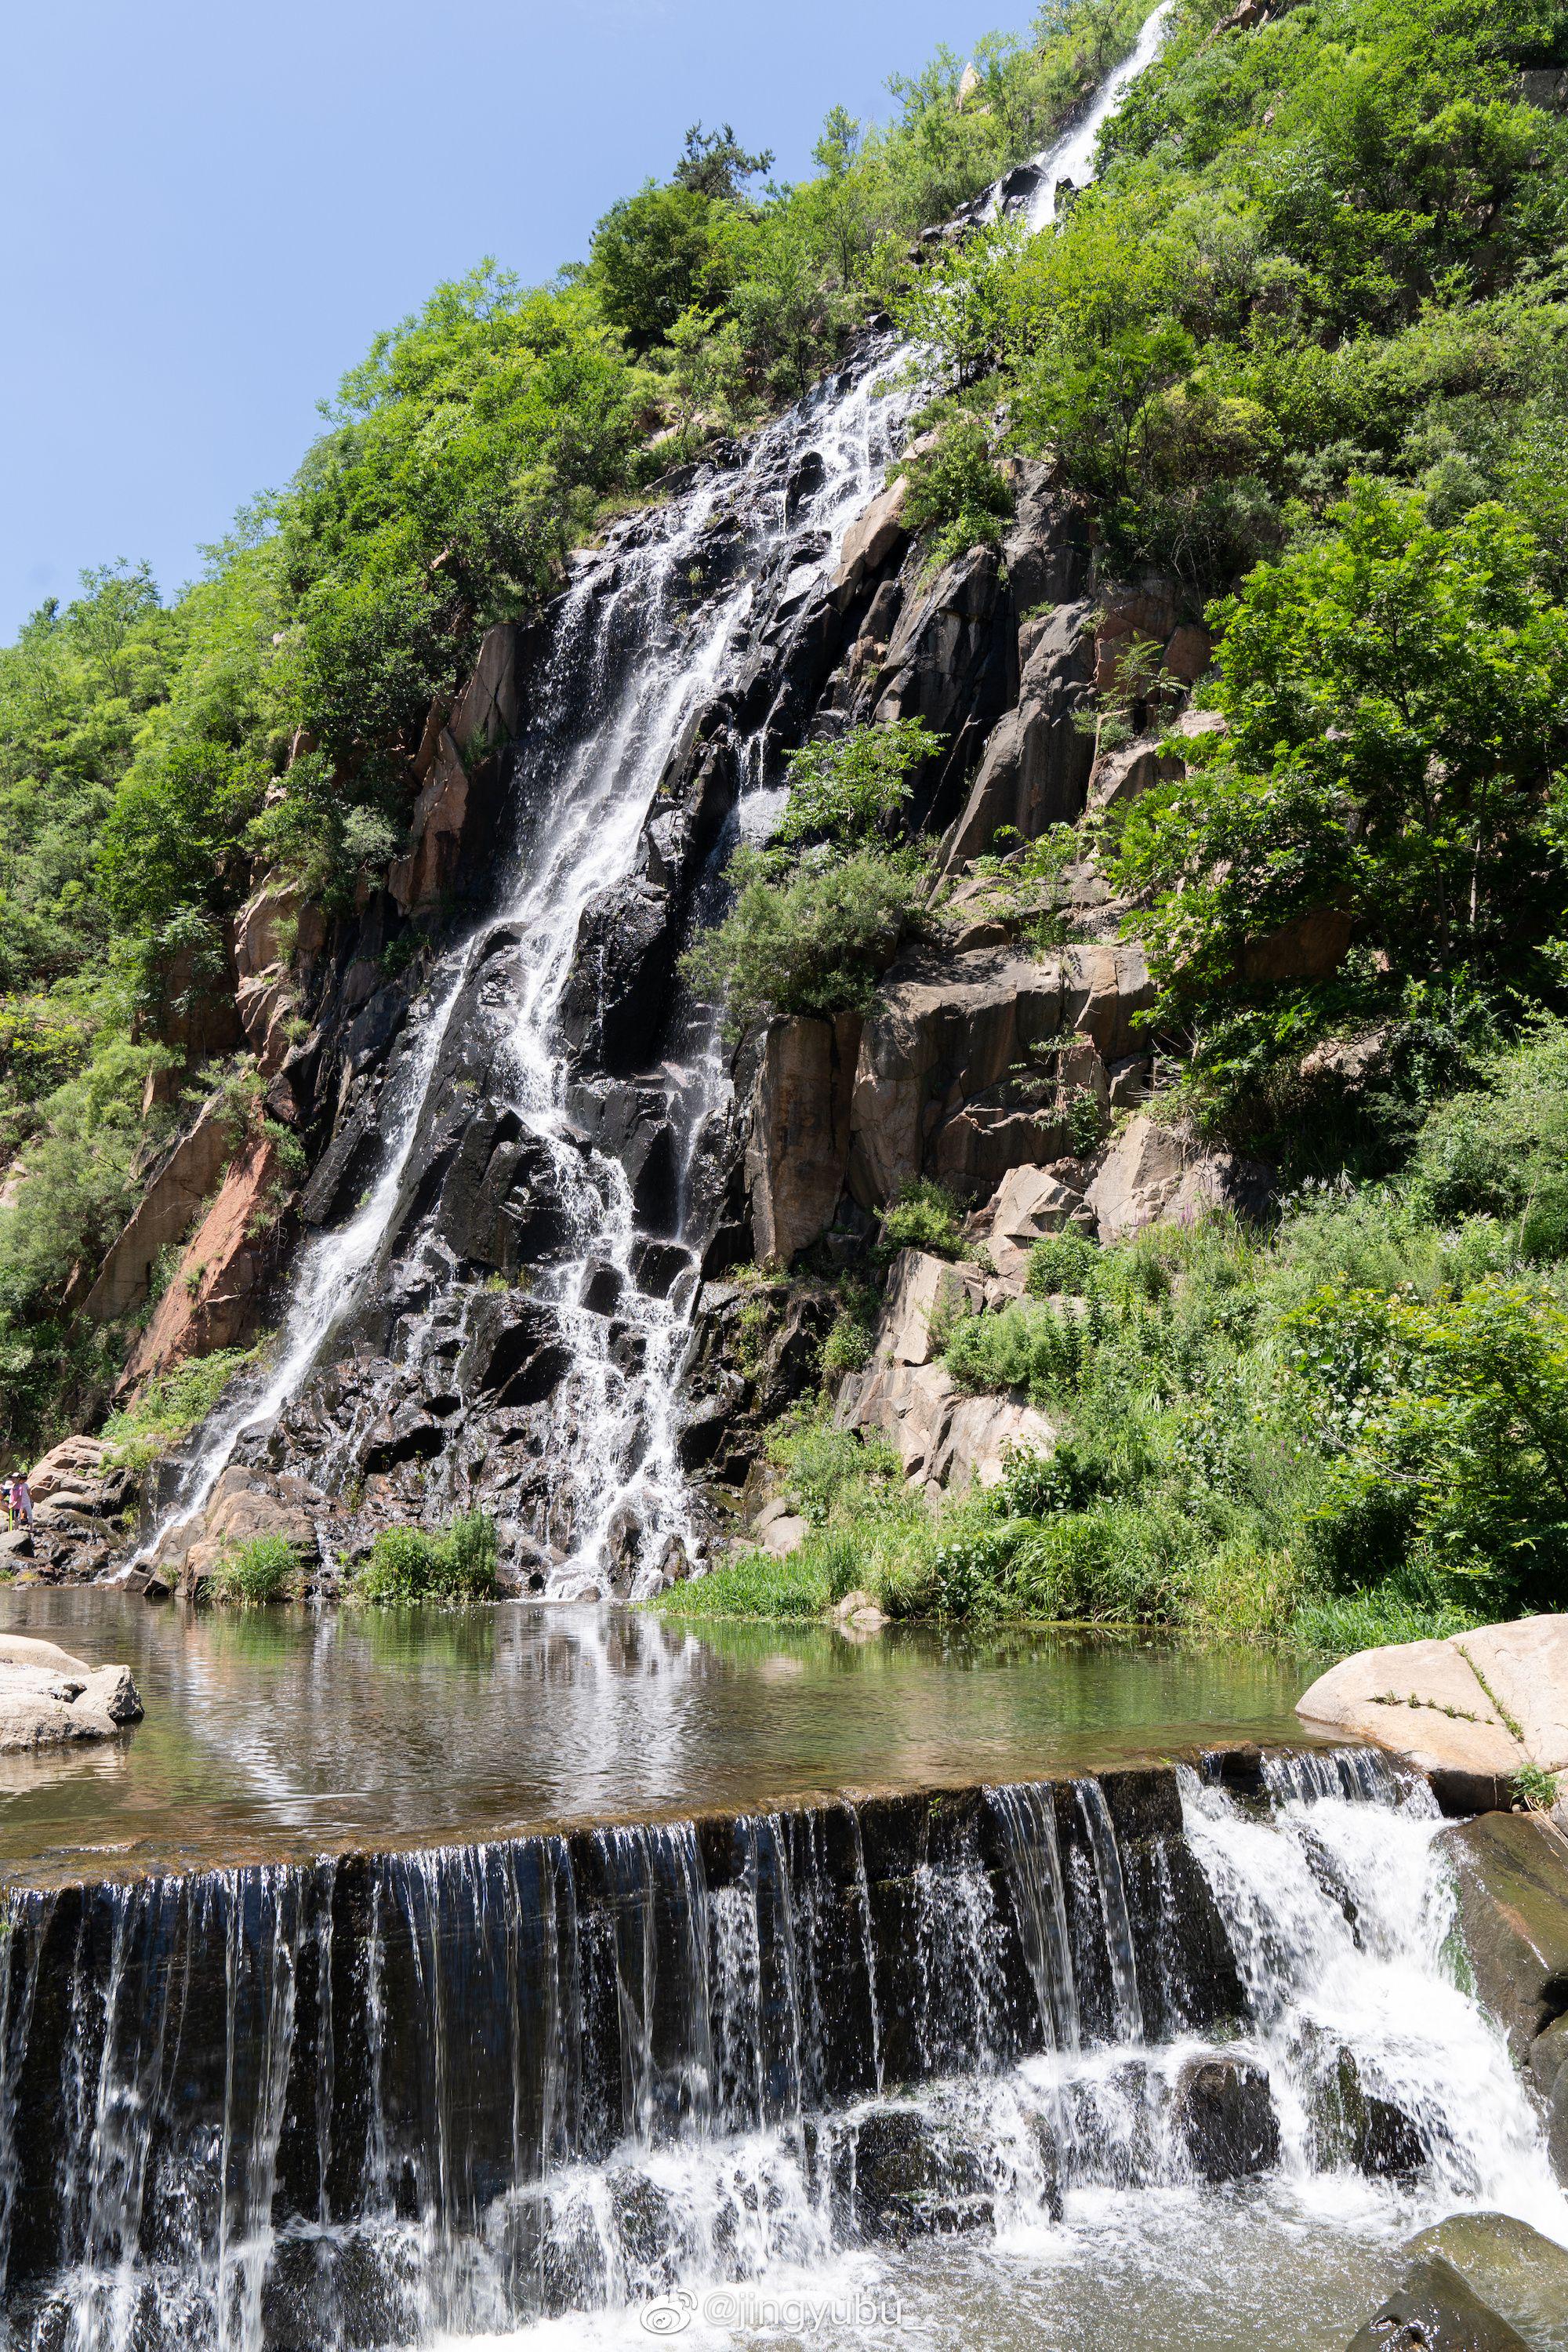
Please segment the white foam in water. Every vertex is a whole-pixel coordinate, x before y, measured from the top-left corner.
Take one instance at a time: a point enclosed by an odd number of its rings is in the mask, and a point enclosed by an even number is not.
[[[636,2158],[688,2216],[690,2261],[618,2308],[568,2315],[483,2339],[521,2352],[554,2352],[558,2345],[621,2347],[666,2333],[705,2346],[984,2344],[989,2352],[1338,2352],[1393,2281],[1400,2243],[1417,2229],[1459,2210],[1503,2210],[1568,2243],[1568,2202],[1553,2183],[1536,2120],[1497,2030],[1456,1980],[1451,1876],[1435,1843],[1443,1824],[1426,1791],[1351,1758],[1285,1775],[1265,1813],[1182,1774],[1186,1837],[1217,1904],[1255,2011],[1255,2031],[1237,2043],[1183,2035],[1161,2046],[1132,2041],[1049,2050],[994,2073],[927,2083],[904,2103],[984,2150],[994,2234],[890,2250],[835,2246],[819,2191],[810,2189],[785,2138],[763,2134],[694,2147],[676,2143]],[[1261,2178],[1215,2189],[1200,2186],[1172,2129],[1174,2089],[1187,2062],[1226,2051],[1266,2066],[1282,2140],[1279,2162]],[[1315,2158],[1310,2121],[1314,2057],[1328,2043],[1351,2053],[1366,2090],[1393,2100],[1418,2128],[1426,2157],[1415,2179],[1372,2179],[1339,2158]],[[994,1791],[1015,1890],[1052,1883],[1040,1791]],[[994,1941],[989,1894],[956,1866],[943,1886],[926,1880],[955,1948],[968,1936],[976,1974]],[[1050,2220],[1037,2123],[1067,2139],[1069,2179],[1062,2219]],[[758,2202],[752,2242],[738,2252],[717,2223],[742,2179]],[[1100,1873],[1117,1843],[1106,1815],[1089,1850]]]

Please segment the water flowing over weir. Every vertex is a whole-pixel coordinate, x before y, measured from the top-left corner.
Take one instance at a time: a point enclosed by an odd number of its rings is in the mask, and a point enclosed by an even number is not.
[[[0,1988],[0,2224],[14,2341],[108,2352],[400,2345],[529,2326],[549,2314],[637,2309],[656,2297],[944,2237],[983,2242],[1026,2221],[1072,2237],[1077,2209],[1157,2189],[1298,2198],[1356,2181],[1412,2214],[1480,2200],[1568,2235],[1531,2111],[1495,2036],[1443,1961],[1449,1903],[1426,1791],[1352,1758],[1245,1797],[1194,1771],[1159,1766],[1023,1787],[895,1797],[479,1846],[12,1895]]]

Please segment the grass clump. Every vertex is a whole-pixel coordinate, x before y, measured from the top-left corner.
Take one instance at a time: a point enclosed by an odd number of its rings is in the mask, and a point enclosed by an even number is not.
[[[206,1590],[214,1599],[242,1607],[262,1606],[289,1597],[297,1578],[298,1563],[291,1545],[281,1535],[262,1535],[230,1548],[206,1580]]]
[[[902,1249],[913,1249],[951,1260],[961,1259],[965,1254],[959,1203],[947,1189],[933,1180],[920,1178],[906,1183],[884,1214],[877,1254],[885,1261]]]
[[[442,1533],[410,1526],[382,1529],[375,1537],[368,1558],[353,1571],[351,1596],[360,1601],[387,1605],[430,1603],[457,1606],[494,1598],[498,1549],[495,1521],[487,1514],[477,1511],[457,1517]]]
[[[246,1350],[222,1350],[191,1360],[150,1381],[132,1405],[109,1416],[100,1432],[115,1465],[143,1472],[181,1441],[214,1411],[231,1381],[258,1360],[259,1347]]]

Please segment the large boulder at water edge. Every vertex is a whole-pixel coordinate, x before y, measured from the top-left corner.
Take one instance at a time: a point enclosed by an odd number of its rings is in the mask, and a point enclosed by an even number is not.
[[[1412,2260],[1440,2260],[1461,2275],[1472,2293],[1538,2352],[1568,2352],[1568,2251],[1519,2220],[1499,2213],[1463,2213],[1421,2232],[1405,2250]]]
[[[47,1641],[17,1635],[0,1635],[0,1753],[24,1752],[79,1740],[109,1738],[142,1717],[142,1705],[129,1669],[122,1665],[94,1668]]]
[[[1553,1824],[1540,1815],[1492,1812],[1444,1833],[1455,1869],[1460,1930],[1479,1995],[1507,2033],[1511,2053],[1543,2111],[1552,2158],[1561,2177],[1568,2180],[1568,1843]]]
[[[1407,1758],[1417,1769],[1453,1783],[1447,1792],[1460,1810],[1473,1811],[1499,1801],[1502,1788],[1530,1765],[1554,1775],[1568,1769],[1568,1616],[1550,1615],[1487,1627],[1448,1638],[1374,1648],[1346,1658],[1318,1679],[1298,1703],[1297,1714],[1312,1726],[1363,1739]]]
[[[1568,2252],[1518,2220],[1500,2213],[1458,2214],[1415,2237],[1406,2247],[1407,2269],[1397,2289],[1352,2341],[1352,2352],[1568,2352]]]

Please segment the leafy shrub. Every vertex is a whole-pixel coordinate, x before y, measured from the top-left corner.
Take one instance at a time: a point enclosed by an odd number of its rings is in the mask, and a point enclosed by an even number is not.
[[[840,1311],[830,1329],[823,1348],[822,1369],[826,1378],[832,1379],[862,1370],[869,1360],[872,1347],[872,1332],[866,1323],[847,1311]]]
[[[214,1411],[231,1381],[257,1361],[260,1349],[219,1350],[204,1357],[193,1358],[148,1381],[132,1405],[110,1414],[100,1431],[114,1464],[142,1472],[162,1458]]]
[[[787,845],[821,841],[841,849],[862,845],[887,829],[909,800],[911,769],[940,753],[945,740],[915,719],[853,728],[846,735],[807,744],[785,759],[791,793],[775,838]]]
[[[976,546],[996,544],[1015,503],[1011,485],[993,457],[990,433],[983,420],[969,411],[959,411],[939,427],[933,449],[909,459],[901,468],[910,484],[902,518],[910,529],[929,533],[927,569],[934,571]]]
[[[298,1573],[298,1564],[291,1546],[284,1537],[263,1535],[231,1548],[217,1564],[203,1588],[215,1598],[247,1607],[263,1605],[286,1597]]]
[[[800,1414],[782,1425],[770,1441],[769,1457],[783,1475],[785,1492],[801,1514],[815,1526],[826,1525],[837,1505],[899,1477],[898,1457],[885,1441],[833,1427],[824,1411]]]
[[[1058,1295],[1085,1297],[1098,1280],[1101,1256],[1099,1246],[1086,1235],[1070,1230],[1037,1240],[1031,1248],[1026,1279],[1026,1291],[1030,1297],[1044,1297]]]
[[[950,1192],[933,1180],[919,1177],[902,1186],[895,1202],[884,1212],[878,1246],[879,1255],[886,1260],[902,1249],[913,1249],[952,1261],[964,1257],[966,1248],[961,1227],[959,1204]]]
[[[412,1525],[384,1529],[375,1536],[369,1556],[354,1572],[352,1582],[353,1597],[363,1601],[387,1604],[433,1602],[455,1605],[492,1598],[496,1588],[497,1538],[494,1519],[477,1510],[456,1517],[442,1535]]]
[[[730,875],[738,893],[733,909],[720,926],[703,934],[682,959],[682,971],[698,992],[723,1005],[727,1033],[734,1036],[755,1022],[778,1014],[831,1014],[870,1007],[877,982],[921,918],[929,871],[923,852],[865,848],[834,863],[805,865],[789,880],[777,880],[773,853],[741,850],[731,862]]]

